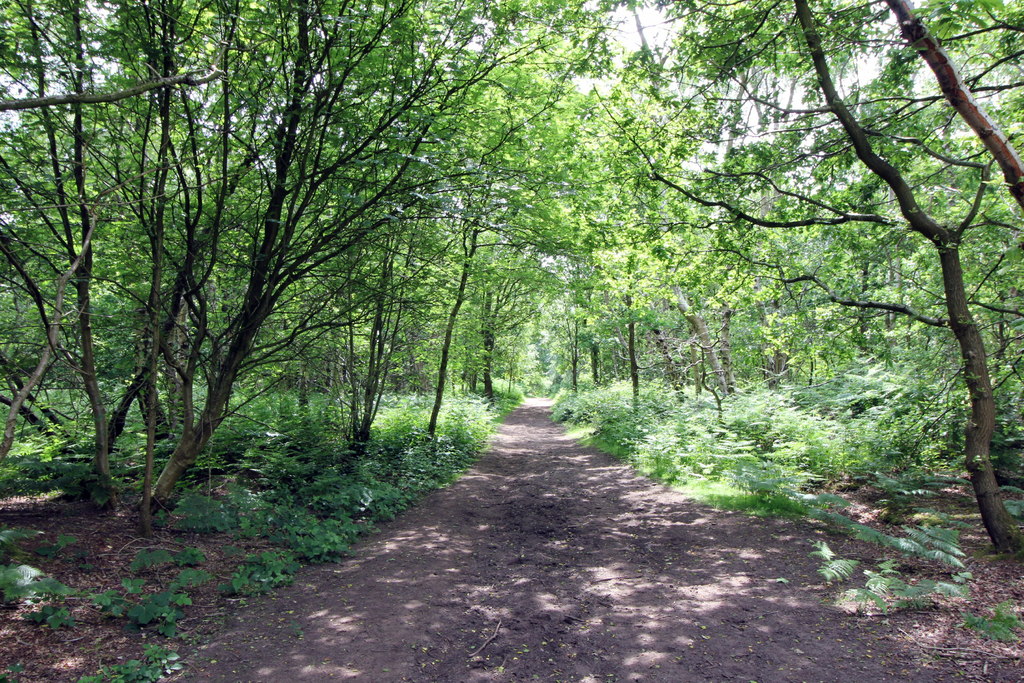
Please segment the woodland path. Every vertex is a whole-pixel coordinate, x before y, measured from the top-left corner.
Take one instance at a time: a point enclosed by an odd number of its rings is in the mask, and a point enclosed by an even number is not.
[[[306,568],[292,585],[236,614],[216,640],[189,657],[186,678],[204,681],[525,681],[759,681],[910,681],[951,680],[951,671],[926,667],[915,645],[889,637],[876,620],[854,618],[829,605],[809,553],[812,530],[802,523],[711,510],[637,474],[608,456],[576,444],[550,419],[549,402],[534,398],[512,413],[501,427],[488,453],[456,483],[432,494],[354,549],[354,556],[343,563]]]

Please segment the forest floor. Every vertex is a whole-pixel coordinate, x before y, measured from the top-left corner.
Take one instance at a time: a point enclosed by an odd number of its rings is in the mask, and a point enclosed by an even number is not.
[[[265,597],[226,600],[211,588],[195,594],[177,639],[149,638],[183,654],[187,667],[177,678],[190,681],[313,681],[332,680],[454,682],[547,680],[591,683],[617,681],[710,682],[1024,680],[1023,646],[989,641],[960,626],[967,603],[949,599],[936,608],[867,616],[833,604],[843,588],[824,584],[809,553],[815,540],[826,540],[841,556],[859,558],[872,567],[882,551],[805,519],[763,518],[709,508],[638,474],[600,451],[578,445],[550,420],[549,401],[534,399],[510,414],[482,460],[454,484],[434,493],[353,548],[353,556],[339,563],[301,569],[294,584]],[[68,632],[27,625],[10,610],[0,613],[0,669],[12,661],[25,666],[21,681],[73,681],[105,664],[138,656],[139,634],[128,634],[84,604],[74,611],[80,624]],[[140,547],[200,546],[209,558],[204,567],[217,574],[229,537],[170,534],[148,541],[135,538],[127,514],[104,527],[92,524],[86,510],[22,501],[0,501],[0,522],[76,535],[89,546],[90,575],[115,586],[127,573],[123,567]],[[1019,562],[971,557],[967,566],[974,574],[972,612],[1008,599],[1024,605],[1024,585]],[[984,538],[964,537],[965,550],[984,547]],[[83,528],[105,528],[100,533],[81,534]]]

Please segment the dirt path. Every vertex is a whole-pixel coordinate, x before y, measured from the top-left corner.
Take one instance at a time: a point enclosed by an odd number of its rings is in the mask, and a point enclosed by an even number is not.
[[[337,679],[372,681],[759,681],[907,681],[950,680],[942,671],[922,667],[915,646],[903,645],[874,630],[873,621],[850,618],[827,604],[808,552],[807,530],[800,523],[712,511],[637,475],[607,456],[575,444],[549,418],[548,402],[533,399],[508,417],[488,454],[456,484],[433,494],[357,548],[351,561],[304,570],[294,585],[240,613],[219,638],[190,658],[188,677],[204,681],[313,681]]]

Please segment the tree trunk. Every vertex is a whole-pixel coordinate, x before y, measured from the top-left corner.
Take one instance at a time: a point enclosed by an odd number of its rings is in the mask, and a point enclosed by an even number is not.
[[[484,297],[481,332],[483,352],[482,365],[483,395],[490,402],[494,403],[493,367],[493,357],[495,346],[495,336],[493,328],[492,311],[492,293],[488,290]]]
[[[960,347],[965,382],[971,402],[971,414],[965,429],[965,466],[969,473],[983,523],[996,549],[1002,552],[1024,551],[1024,534],[1003,503],[995,477],[990,457],[991,440],[995,423],[995,405],[984,342],[971,313],[968,303],[959,252],[959,233],[938,223],[920,207],[912,189],[895,167],[876,153],[870,143],[866,133],[838,95],[807,0],[794,0],[797,13],[822,91],[833,113],[842,125],[862,163],[889,185],[910,228],[931,241],[939,253],[949,325]]]
[[[991,439],[995,428],[996,409],[984,342],[968,305],[959,251],[954,245],[939,248],[947,310],[951,327],[959,345],[963,366],[963,372],[971,403],[971,414],[965,429],[965,466],[968,472],[984,525],[996,548],[1002,552],[1014,552],[1024,549],[1024,538],[1017,522],[1008,512],[1002,500],[990,456]]]
[[[665,368],[665,373],[672,387],[677,390],[682,390],[685,386],[684,370],[673,355],[671,346],[664,332],[659,328],[653,328],[651,331],[655,344],[662,356]]]
[[[693,311],[687,297],[679,286],[674,286],[673,290],[676,296],[676,307],[686,320],[697,340],[703,355],[707,360],[715,376],[720,392],[724,395],[734,392],[734,381],[730,384],[729,377],[713,342],[705,319]]]
[[[440,410],[444,395],[452,336],[458,315],[463,303],[469,277],[471,261],[475,254],[477,247],[478,230],[472,230],[469,246],[466,251],[455,299],[448,316],[442,345],[434,403],[432,409],[428,426],[428,433],[432,438],[435,434]]]
[[[734,394],[736,391],[736,382],[731,347],[731,318],[733,314],[733,310],[728,306],[723,306],[721,310],[722,322],[720,335],[720,350],[719,355],[725,382],[725,394]]]
[[[627,349],[630,379],[634,404],[637,402],[639,395],[639,366],[637,358],[636,339],[636,323],[632,316],[632,305],[633,303],[631,295],[626,295],[625,300],[626,306],[630,316],[627,326]]]

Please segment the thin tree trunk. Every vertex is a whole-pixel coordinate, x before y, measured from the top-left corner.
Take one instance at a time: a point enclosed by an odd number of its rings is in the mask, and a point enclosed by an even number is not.
[[[632,316],[632,307],[633,301],[631,296],[627,294],[625,298],[626,307],[630,317],[627,326],[627,350],[629,369],[629,374],[631,385],[634,404],[637,402],[639,395],[639,366],[637,358],[636,337],[636,323]]]
[[[493,403],[494,399],[493,373],[493,357],[495,346],[495,336],[493,328],[492,311],[492,293],[489,289],[484,296],[481,329],[482,345],[483,349],[482,366],[483,394],[486,399]]]
[[[435,434],[438,420],[444,395],[451,343],[458,314],[463,304],[469,277],[471,263],[477,249],[478,230],[474,229],[471,233],[469,244],[465,251],[459,283],[456,293],[456,297],[448,316],[441,351],[434,402],[428,425],[428,433],[432,438]]]

